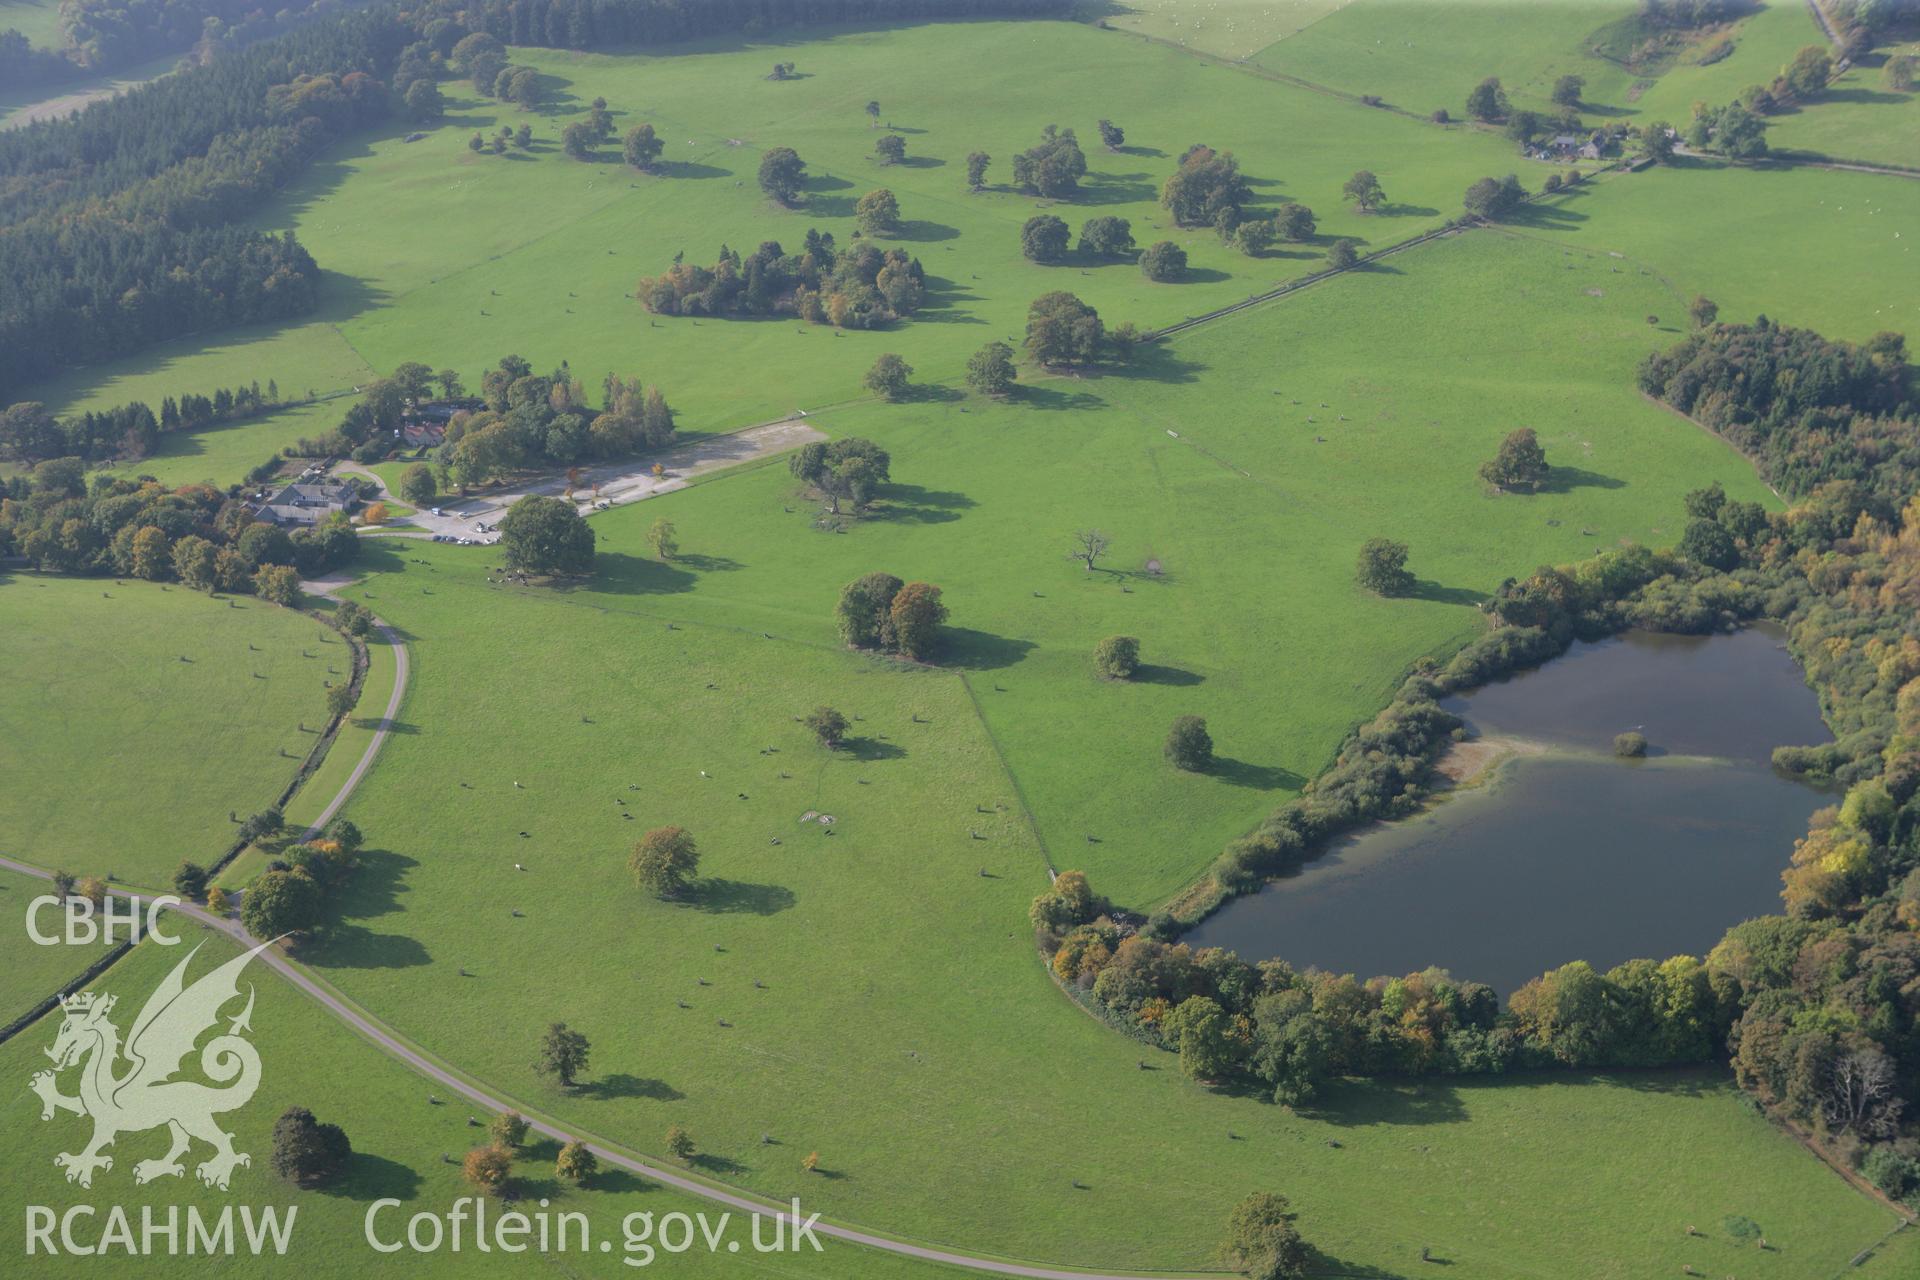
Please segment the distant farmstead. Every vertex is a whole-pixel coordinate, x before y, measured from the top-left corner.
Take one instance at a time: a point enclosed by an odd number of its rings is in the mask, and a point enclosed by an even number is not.
[[[351,481],[291,482],[278,491],[250,505],[249,509],[257,520],[282,527],[303,527],[317,524],[337,512],[350,513],[360,505],[359,488]]]
[[[453,418],[460,414],[474,412],[485,407],[485,402],[478,399],[452,399],[410,404],[403,410],[400,426],[395,430],[396,437],[409,448],[432,447],[443,443],[447,427]]]

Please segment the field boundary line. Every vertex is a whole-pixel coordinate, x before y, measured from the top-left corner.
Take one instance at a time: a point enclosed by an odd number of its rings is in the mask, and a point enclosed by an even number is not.
[[[965,671],[959,671],[958,677],[974,709],[976,718],[999,765],[1011,786],[1029,828],[1033,833],[1050,876],[1057,874],[1050,851],[1018,776],[1007,760],[1003,747],[988,721],[978,695]]]

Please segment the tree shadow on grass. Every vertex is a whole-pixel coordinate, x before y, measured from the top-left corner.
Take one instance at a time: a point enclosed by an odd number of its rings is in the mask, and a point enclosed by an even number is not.
[[[658,176],[672,180],[707,180],[735,176],[733,171],[698,162],[661,160],[655,163],[651,172]]]
[[[841,749],[854,759],[864,762],[871,762],[904,758],[907,754],[905,749],[889,741],[863,736],[844,739]]]
[[[1453,1084],[1436,1081],[1406,1081],[1379,1079],[1361,1082],[1341,1083],[1322,1090],[1313,1103],[1297,1109],[1320,1122],[1347,1128],[1381,1125],[1401,1126],[1464,1123],[1469,1115]]]
[[[1430,580],[1416,580],[1414,584],[1398,594],[1403,598],[1418,599],[1439,603],[1477,606],[1487,599],[1486,593],[1475,589],[1463,587],[1449,587]]]
[[[919,243],[927,243],[956,239],[960,234],[957,228],[931,221],[910,219],[902,221],[890,235],[890,239]]]
[[[404,882],[409,871],[418,865],[417,860],[383,849],[366,849],[359,853],[357,867],[342,891],[337,892],[338,916],[342,919],[366,919],[390,913],[399,909],[398,896],[405,891]]]
[[[384,1199],[409,1201],[415,1198],[424,1179],[411,1168],[389,1159],[362,1151],[354,1151],[349,1157],[339,1178],[317,1189],[327,1196],[363,1202]]]
[[[744,567],[741,563],[728,557],[697,554],[676,554],[674,563],[701,572],[721,572],[737,570]]]
[[[692,1166],[714,1175],[724,1176],[741,1174],[748,1171],[748,1167],[731,1158],[709,1153],[700,1153],[691,1157],[688,1162]]]
[[[1394,217],[1431,217],[1438,216],[1439,210],[1431,207],[1395,202],[1384,205],[1379,211],[1381,216]]]
[[[785,886],[736,881],[719,877],[712,877],[701,880],[683,892],[677,901],[682,905],[708,914],[747,914],[770,916],[792,908],[797,901],[793,892]]]
[[[1170,666],[1157,664],[1142,664],[1136,668],[1132,678],[1133,682],[1174,687],[1190,687],[1204,683],[1205,677],[1201,674]]]
[[[1297,789],[1304,785],[1305,779],[1299,774],[1278,766],[1267,766],[1216,755],[1207,772],[1232,785],[1262,790]]]
[[[1202,363],[1184,358],[1165,343],[1136,344],[1128,363],[1102,367],[1092,372],[1095,377],[1159,382],[1169,384],[1191,384],[1209,367]]]
[[[358,925],[336,925],[298,947],[299,958],[305,963],[340,969],[393,969],[425,966],[432,962],[431,955],[419,940],[406,935],[376,933]]]
[[[1080,186],[1078,193],[1069,204],[1092,207],[1121,204],[1135,204],[1153,201],[1156,197],[1156,187],[1146,174],[1090,174]]]
[[[952,490],[931,490],[922,486],[896,483],[890,483],[885,491],[889,501],[898,500],[917,506],[945,510],[956,510],[976,507],[977,503],[964,493]]]
[[[1503,217],[1502,221],[1513,226],[1545,230],[1565,229],[1589,220],[1588,215],[1556,204],[1543,204],[1536,201],[1524,204]]]
[[[1628,482],[1618,478],[1579,468],[1555,464],[1551,466],[1546,479],[1535,492],[1550,494],[1563,494],[1579,488],[1620,489],[1626,487]]]
[[[622,1168],[615,1167],[601,1169],[586,1185],[589,1189],[612,1193],[648,1192],[658,1190],[660,1185]]]
[[[931,168],[944,167],[948,161],[938,157],[926,155],[915,155],[906,157],[898,162],[898,167],[911,168]]]
[[[972,671],[998,670],[1018,664],[1036,647],[1032,641],[1000,636],[970,628],[948,627],[945,632],[939,659],[941,665]]]
[[[595,556],[594,575],[588,586],[597,591],[619,595],[632,595],[674,593],[690,590],[696,582],[694,574],[673,564],[620,552],[602,551]]]
[[[684,1094],[663,1080],[639,1077],[626,1073],[615,1073],[578,1084],[574,1091],[576,1096],[603,1100],[625,1098],[643,1098],[659,1101],[678,1101],[684,1098]]]
[[[1065,391],[1053,386],[1031,385],[1020,385],[1015,387],[1011,397],[1033,409],[1045,411],[1070,410],[1091,410],[1105,407],[1106,401],[1099,396],[1084,390]]]

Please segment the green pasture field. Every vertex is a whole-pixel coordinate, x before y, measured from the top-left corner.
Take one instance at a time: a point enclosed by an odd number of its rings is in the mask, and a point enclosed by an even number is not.
[[[0,870],[0,963],[7,975],[6,985],[0,989],[0,1026],[25,1013],[36,1003],[79,974],[107,948],[103,943],[42,946],[29,937],[27,918],[28,905],[34,898],[52,893],[50,882],[8,870]],[[42,909],[37,922],[41,934],[63,934],[64,918],[54,910]]]
[[[1622,257],[1614,261],[1624,273],[1648,268],[1678,301],[1703,293],[1719,303],[1723,320],[1749,322],[1758,314],[1858,343],[1883,330],[1920,333],[1920,303],[1910,283],[1920,271],[1920,206],[1914,181],[1896,177],[1795,166],[1756,168],[1685,158],[1677,165],[1614,178],[1596,194],[1576,194],[1535,209],[1511,232]],[[1666,325],[1681,320],[1684,310],[1674,306],[1670,315],[1655,308]],[[1650,334],[1649,348],[1672,341],[1671,335]]]
[[[1105,19],[1109,26],[1158,39],[1198,52],[1233,59],[1247,59],[1269,45],[1292,36],[1331,15],[1351,0],[1214,0],[1197,4],[1190,0],[1125,0]]]
[[[1310,28],[1259,53],[1257,64],[1346,92],[1376,94],[1392,105],[1424,115],[1443,107],[1458,119],[1464,116],[1467,92],[1486,76],[1498,77],[1516,107],[1547,110],[1554,82],[1566,73],[1584,77],[1582,116],[1598,124],[1620,117],[1656,118],[1667,113],[1683,124],[1695,97],[1724,102],[1755,81],[1770,80],[1800,47],[1822,39],[1803,5],[1775,0],[1732,26],[1733,55],[1701,67],[1697,57],[1719,36],[1698,34],[1651,76],[1628,70],[1621,60],[1642,37],[1632,0],[1556,0],[1537,4],[1448,3],[1443,0],[1353,0]]]
[[[1883,67],[1889,56],[1920,54],[1920,41],[1910,40],[1902,44],[1881,48],[1833,80],[1827,92],[1812,104],[1769,118],[1768,140],[1774,148],[1818,153],[1837,160],[1893,165],[1920,170],[1920,93],[1889,90],[1883,78]]]
[[[1201,63],[1176,51],[1073,24],[974,24],[842,33],[806,43],[800,80],[768,82],[765,66],[788,45],[643,58],[516,49],[512,56],[547,73],[554,106],[533,115],[459,93],[447,124],[409,145],[399,129],[320,168],[260,225],[294,225],[319,259],[355,282],[367,304],[339,327],[377,369],[414,359],[476,376],[509,349],[545,368],[565,357],[592,386],[609,370],[660,380],[686,431],[724,429],[862,395],[858,376],[880,351],[899,351],[926,376],[955,376],[985,340],[1019,335],[1030,299],[1053,288],[1074,289],[1117,321],[1159,325],[1239,299],[1321,266],[1329,239],[1349,234],[1379,246],[1430,228],[1452,214],[1467,183],[1505,163],[1504,141],[1439,132],[1396,116]],[[854,198],[880,185],[896,190],[907,225],[894,241],[921,257],[931,278],[931,306],[894,331],[841,334],[795,321],[650,318],[630,297],[636,278],[666,270],[676,252],[709,263],[724,243],[747,249],[770,237],[794,244],[813,226],[850,241]],[[1211,230],[1172,230],[1156,204],[1160,184],[1188,144],[1203,140],[1239,154],[1263,205],[1300,198],[1320,213],[1322,239],[1254,261],[1225,249]],[[1019,225],[1044,205],[1076,227],[1094,213],[1128,216],[1142,245],[1167,236],[1190,246],[1194,278],[1177,286],[1148,283],[1131,262],[1037,267],[1019,255]],[[1004,190],[967,195],[963,160],[977,147],[998,157],[990,181],[1007,181],[1012,151],[1030,145],[1050,120],[1078,128],[1093,169],[1081,201],[1052,205]],[[589,165],[558,152],[557,132],[598,94],[609,99],[620,131],[650,120],[668,142],[661,176],[638,175],[609,146]],[[775,210],[756,188],[759,156],[772,145],[795,146],[815,176],[807,210]],[[1340,209],[1339,185],[1361,166],[1378,171],[1395,204],[1371,218]],[[538,135],[535,152],[497,157],[467,151],[469,134],[526,120]],[[909,164],[879,167],[863,103],[873,97],[908,144]],[[1129,132],[1125,154],[1106,153],[1092,126],[1112,114]],[[1034,108],[1027,86],[1045,79],[1063,111]],[[716,331],[730,355],[713,360]]]
[[[892,511],[843,535],[819,533],[777,461],[599,517],[599,571],[583,588],[558,593],[492,584],[485,550],[370,547],[371,576],[353,593],[408,632],[416,682],[379,774],[348,808],[374,847],[337,935],[307,953],[349,995],[486,1079],[642,1146],[684,1120],[742,1184],[777,1195],[790,1174],[758,1135],[822,1152],[835,1214],[1021,1256],[1134,1267],[1202,1266],[1223,1204],[1262,1184],[1296,1195],[1322,1243],[1345,1264],[1395,1268],[1429,1245],[1485,1274],[1636,1274],[1683,1261],[1647,1222],[1720,1218],[1751,1195],[1758,1221],[1806,1212],[1842,1259],[1865,1245],[1881,1215],[1744,1112],[1718,1081],[1537,1079],[1526,1086],[1358,1087],[1311,1117],[1206,1092],[1065,1003],[1033,960],[1023,910],[1047,868],[1089,867],[1097,887],[1144,906],[1192,876],[1228,836],[1320,768],[1348,722],[1372,713],[1412,657],[1454,645],[1477,625],[1471,603],[1503,576],[1619,541],[1670,538],[1682,490],[1716,477],[1745,498],[1765,496],[1748,467],[1718,443],[1638,400],[1629,377],[1640,351],[1672,341],[1643,317],[1676,301],[1665,283],[1606,257],[1475,232],[1181,338],[1131,376],[1041,382],[1006,407],[937,399],[819,415],[829,430],[874,435],[896,456]],[[955,634],[942,669],[893,668],[837,649],[829,612],[839,583],[875,567],[946,586]],[[628,1079],[590,1103],[541,1091],[516,1040],[465,1036],[473,1021],[532,1026],[553,1016],[606,1038],[600,1068]],[[713,884],[684,905],[660,905],[628,886],[623,856],[640,830],[667,822],[695,831]],[[1532,498],[1488,499],[1471,475],[1503,432],[1539,426],[1568,487]],[[1380,602],[1349,587],[1353,548],[1373,532],[1414,534],[1420,598]],[[1187,708],[1209,713],[1226,765],[1211,778],[1173,775],[1156,753],[1166,719]],[[1543,1238],[1497,1206],[1569,1198],[1603,1179],[1624,1231],[1594,1220]],[[1149,680],[1107,687],[1087,672],[1091,643],[1118,629],[1146,638]],[[1741,1165],[1658,1174],[1633,1134],[1666,1125],[1705,1129],[1672,1149]],[[833,758],[793,721],[822,702],[857,716],[855,748]],[[1096,521],[1117,534],[1110,573],[1088,574],[1062,557],[1072,529]],[[644,528],[663,514],[679,526],[683,558],[662,566],[643,551]],[[601,978],[557,991],[512,975],[591,970]],[[1466,1190],[1436,1203],[1420,1184],[1458,1172]],[[1157,581],[1138,572],[1150,553],[1168,569]],[[1551,1161],[1529,1136],[1556,1133]],[[803,815],[833,813],[832,837]]]
[[[57,0],[0,0],[0,31],[16,29],[36,47],[50,49],[61,48],[62,41]]]
[[[1353,1086],[1309,1116],[1207,1091],[1179,1077],[1172,1058],[1129,1042],[1070,1006],[1034,962],[1023,908],[1045,881],[1045,856],[963,682],[952,670],[892,669],[792,631],[696,621],[682,594],[696,569],[651,566],[610,529],[595,593],[534,593],[488,584],[484,553],[428,544],[405,556],[377,549],[363,596],[410,633],[416,685],[376,781],[349,808],[370,842],[338,931],[303,953],[351,997],[496,1087],[648,1150],[671,1123],[685,1123],[728,1179],[775,1196],[794,1186],[793,1155],[815,1150],[832,1174],[814,1194],[832,1214],[927,1239],[1082,1265],[1187,1267],[1207,1265],[1224,1205],[1261,1186],[1295,1195],[1312,1237],[1345,1267],[1408,1268],[1425,1245],[1483,1275],[1634,1275],[1679,1265],[1685,1223],[1745,1212],[1791,1252],[1755,1259],[1755,1276],[1837,1265],[1883,1231],[1888,1219],[1742,1107],[1729,1084],[1703,1076]],[[661,904],[631,887],[623,859],[639,831],[682,822],[701,840],[703,885],[686,903]],[[596,1088],[566,1099],[527,1070],[530,1037],[556,1017],[593,1037]],[[792,718],[821,702],[858,717],[852,749],[829,757]],[[1593,1201],[1610,1211],[1558,1216],[1550,1233],[1519,1207]],[[740,478],[690,490],[721,495]],[[831,813],[833,834],[802,817]]]
[[[0,700],[0,849],[16,858],[81,876],[114,874],[130,884],[165,888],[182,859],[210,863],[231,841],[230,809],[244,815],[271,803],[299,765],[324,717],[324,683],[329,662],[345,670],[345,645],[310,618],[248,597],[214,599],[198,592],[131,580],[59,578],[17,573],[0,578],[0,660],[10,675]]]
[[[403,1238],[408,1217],[419,1212],[447,1213],[456,1199],[473,1195],[453,1161],[487,1138],[468,1118],[492,1119],[358,1038],[310,999],[256,961],[240,982],[255,998],[250,1037],[261,1057],[261,1083],[251,1102],[217,1117],[252,1163],[236,1171],[227,1192],[203,1187],[192,1171],[208,1150],[196,1142],[184,1176],[135,1185],[133,1164],[165,1153],[164,1132],[123,1133],[110,1150],[115,1167],[96,1174],[91,1190],[69,1184],[51,1159],[56,1152],[79,1150],[89,1132],[86,1122],[65,1112],[43,1123],[38,1098],[23,1085],[48,1064],[41,1051],[53,1043],[60,1017],[43,1018],[0,1047],[0,1074],[17,1085],[0,1097],[0,1121],[12,1153],[0,1190],[0,1246],[10,1258],[24,1258],[27,1207],[99,1206],[98,1217],[77,1220],[83,1244],[102,1229],[107,1205],[123,1206],[138,1234],[142,1207],[182,1212],[181,1256],[167,1256],[163,1237],[154,1255],[128,1260],[122,1252],[87,1258],[39,1254],[24,1264],[35,1275],[137,1274],[152,1277],[294,1275],[321,1277],[523,1275],[540,1266],[583,1277],[651,1274],[623,1264],[622,1222],[629,1213],[706,1212],[713,1223],[725,1209],[614,1168],[581,1189],[553,1177],[554,1142],[542,1139],[523,1149],[515,1167],[519,1200],[488,1209],[586,1213],[595,1239],[610,1239],[613,1251],[521,1256],[475,1250],[470,1230],[463,1251],[379,1253],[366,1242],[365,1219],[376,1198],[402,1201],[380,1212],[375,1228],[384,1242]],[[823,1239],[822,1254],[754,1254],[749,1223],[735,1211],[726,1237],[739,1243],[740,1253],[656,1255],[653,1266],[677,1276],[853,1277],[860,1280],[954,1274],[950,1271]],[[184,946],[142,945],[88,987],[119,998],[112,1018],[124,1035],[150,990],[199,943],[187,977],[189,983],[238,953],[229,939],[189,923],[175,922]],[[269,1160],[274,1119],[293,1104],[345,1129],[355,1151],[341,1180],[320,1190],[300,1190],[274,1175]],[[192,1205],[211,1218],[227,1206],[298,1210],[286,1256],[184,1256],[185,1209]],[[77,1072],[61,1077],[62,1091],[75,1092]]]

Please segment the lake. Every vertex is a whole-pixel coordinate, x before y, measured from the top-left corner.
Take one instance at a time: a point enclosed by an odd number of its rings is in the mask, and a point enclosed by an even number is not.
[[[1835,797],[1775,773],[1767,762],[1774,746],[1829,741],[1816,701],[1776,627],[1752,627],[1726,636],[1684,637],[1639,633],[1573,648],[1560,659],[1446,702],[1481,739],[1515,739],[1535,754],[1515,754],[1486,784],[1455,792],[1418,817],[1362,829],[1295,874],[1230,903],[1186,936],[1191,945],[1229,947],[1249,959],[1280,957],[1294,965],[1367,975],[1408,973],[1434,965],[1508,993],[1543,970],[1580,958],[1603,970],[1629,958],[1705,953],[1734,922],[1779,911],[1779,877],[1811,813]],[[1614,759],[1612,738],[1631,729],[1649,739],[1647,760]]]

